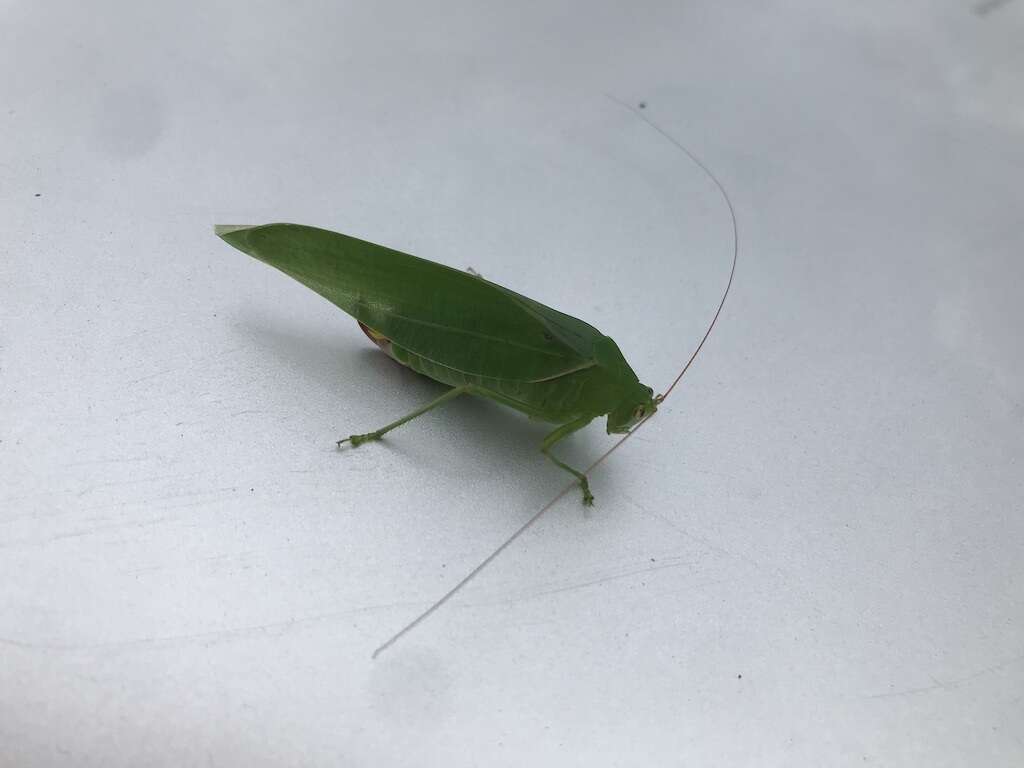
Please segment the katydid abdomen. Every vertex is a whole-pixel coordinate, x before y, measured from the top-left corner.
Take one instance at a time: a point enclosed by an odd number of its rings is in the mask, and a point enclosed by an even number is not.
[[[560,377],[554,382],[531,382],[470,374],[437,363],[397,345],[378,331],[358,322],[365,335],[392,359],[424,376],[452,387],[472,387],[472,394],[493,400],[523,413],[533,419],[555,423],[563,423],[588,416],[592,419],[606,412],[599,407],[592,411],[581,410],[578,405],[583,402],[593,403],[608,402],[612,408],[622,397],[616,380],[608,376],[600,367],[594,366]]]

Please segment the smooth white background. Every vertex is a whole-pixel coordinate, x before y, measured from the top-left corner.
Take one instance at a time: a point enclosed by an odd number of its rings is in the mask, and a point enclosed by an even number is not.
[[[1024,2],[776,3],[50,2],[3,0],[0,14],[0,764],[7,766],[351,765],[356,766],[1012,766],[1024,762],[1022,226],[1024,162]],[[703,355],[656,419],[593,476],[594,511],[566,498],[453,602],[375,662],[370,651],[433,600],[565,484],[536,451],[545,428],[483,401],[459,401],[374,445],[339,454],[334,439],[378,426],[435,396],[440,387],[399,369],[368,344],[352,320],[306,289],[216,240],[212,224],[296,221],[340,230],[482,274],[591,322],[616,339],[643,380],[662,390],[696,343],[721,294],[731,252],[729,217],[712,184],[684,156],[608,96],[634,104],[703,158],[731,190],[742,244],[735,290]],[[565,445],[564,456],[584,465],[611,443],[597,424]]]

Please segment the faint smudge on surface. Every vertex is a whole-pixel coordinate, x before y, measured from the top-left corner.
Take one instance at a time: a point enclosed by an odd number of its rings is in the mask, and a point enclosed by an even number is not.
[[[1009,4],[1010,0],[982,0],[982,2],[978,2],[974,7],[974,13],[979,16],[984,16],[996,10],[1005,5]]]
[[[402,728],[422,728],[431,726],[443,720],[451,706],[450,690],[452,685],[451,677],[446,667],[436,654],[423,650],[402,648],[394,651],[385,658],[374,662],[372,675],[369,681],[367,691],[371,706],[382,719]]]
[[[97,146],[111,156],[123,158],[134,158],[149,152],[158,142],[164,130],[164,106],[159,96],[146,86],[121,87],[105,92],[98,101],[94,118],[94,138]]]

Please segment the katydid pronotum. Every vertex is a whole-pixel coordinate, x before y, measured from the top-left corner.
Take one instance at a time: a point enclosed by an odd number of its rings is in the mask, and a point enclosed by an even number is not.
[[[486,398],[557,426],[541,443],[541,453],[575,478],[585,506],[594,503],[586,475],[652,415],[680,381],[713,329],[731,288],[738,254],[738,231],[734,209],[722,184],[698,158],[644,115],[634,110],[635,114],[684,153],[714,182],[729,208],[733,231],[733,256],[728,281],[713,318],[698,346],[664,394],[655,396],[652,388],[641,383],[612,339],[586,323],[482,278],[476,273],[461,271],[349,236],[312,227],[281,223],[251,226],[216,226],[216,234],[233,246],[296,279],[354,317],[368,337],[397,362],[450,387],[443,395],[402,417],[369,433],[352,435],[337,442],[355,447],[374,440],[463,394]],[[604,415],[608,433],[625,435],[584,472],[567,465],[550,452],[555,444]],[[445,595],[375,651],[374,657],[431,614],[506,548],[572,487],[568,486]]]

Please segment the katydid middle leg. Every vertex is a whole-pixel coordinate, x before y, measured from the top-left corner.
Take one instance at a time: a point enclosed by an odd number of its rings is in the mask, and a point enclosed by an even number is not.
[[[440,405],[461,395],[471,391],[471,387],[467,385],[450,389],[439,397],[424,406],[393,422],[373,432],[359,435],[352,435],[336,442],[339,448],[348,441],[354,448],[366,442],[379,440],[388,432],[426,413]]]
[[[582,490],[584,505],[589,506],[593,504],[594,498],[590,491],[586,475],[564,463],[557,458],[550,452],[554,445],[591,422],[593,417],[584,416],[562,425],[546,436],[541,445],[541,451],[544,455],[558,466],[576,477]]]

